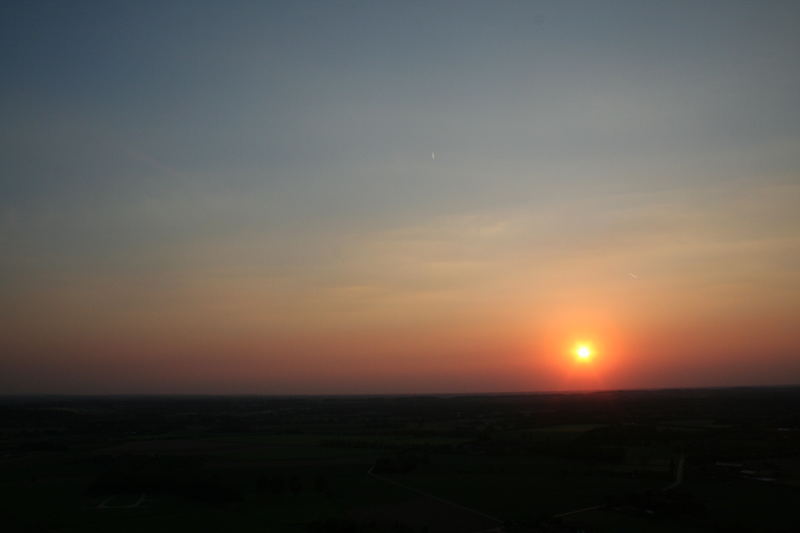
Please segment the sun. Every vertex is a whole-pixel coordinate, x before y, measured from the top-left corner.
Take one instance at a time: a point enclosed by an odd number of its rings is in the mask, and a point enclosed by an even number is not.
[[[579,361],[589,361],[591,358],[593,352],[590,346],[586,344],[579,344],[575,349],[575,354]]]

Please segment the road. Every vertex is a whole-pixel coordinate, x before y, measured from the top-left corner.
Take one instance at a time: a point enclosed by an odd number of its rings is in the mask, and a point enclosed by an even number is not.
[[[106,498],[100,503],[97,506],[98,509],[130,509],[135,508],[139,506],[145,501],[146,496],[143,492],[136,501],[130,504],[122,505],[109,505],[109,502],[113,499],[119,495],[113,495]]]
[[[683,452],[679,457],[674,481],[660,490],[667,491],[676,488],[683,483],[685,466],[685,455]],[[577,509],[556,515],[553,516],[556,518],[560,518],[585,512],[601,509],[607,506],[606,504],[600,504],[592,506]]]
[[[606,507],[606,504],[600,504],[596,505],[582,508],[555,515],[554,514],[554,518],[560,518],[572,515],[590,511],[601,509]]]
[[[685,458],[685,454],[683,453],[679,456],[676,472],[676,477],[674,481],[669,485],[663,488],[662,491],[667,491],[673,489],[677,487],[682,483],[684,478]]]
[[[368,475],[380,481],[411,491],[420,495],[460,509],[465,510],[496,522],[501,525],[505,522],[501,519],[483,512],[431,494],[374,473],[374,464],[367,472]],[[685,454],[679,455],[676,471],[675,480],[668,485],[663,487],[662,491],[667,491],[676,488],[682,484],[684,479],[685,461]],[[593,506],[585,507],[554,515],[554,518],[561,518],[585,512],[601,509],[607,507],[607,504],[599,504]],[[477,533],[487,533],[494,532],[496,529],[489,529]]]

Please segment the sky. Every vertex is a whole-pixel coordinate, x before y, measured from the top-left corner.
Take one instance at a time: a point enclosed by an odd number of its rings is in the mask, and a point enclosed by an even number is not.
[[[0,393],[131,393],[340,394],[525,391],[800,384],[800,104],[800,6],[797,2],[593,1],[310,1],[10,2],[0,5]],[[572,352],[581,342],[591,347],[592,357],[581,361]]]

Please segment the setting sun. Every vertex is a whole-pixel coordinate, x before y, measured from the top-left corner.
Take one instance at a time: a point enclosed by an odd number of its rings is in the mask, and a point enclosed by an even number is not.
[[[579,360],[586,361],[590,359],[592,355],[592,351],[591,347],[585,344],[581,344],[576,347],[575,352]]]

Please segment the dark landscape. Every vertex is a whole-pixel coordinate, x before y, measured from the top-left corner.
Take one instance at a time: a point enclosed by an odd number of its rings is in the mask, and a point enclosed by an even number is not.
[[[800,387],[775,387],[536,394],[297,397],[219,396],[72,396],[4,397],[0,402],[1,470],[5,531],[247,531],[444,533],[576,531],[793,531],[800,497]]]

